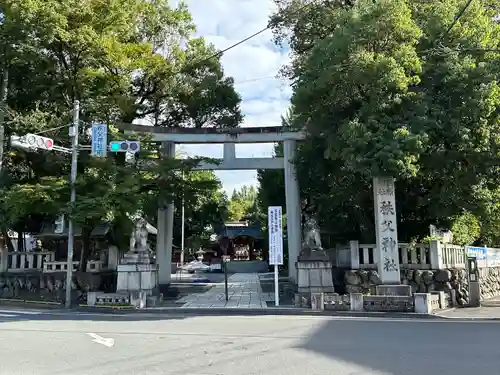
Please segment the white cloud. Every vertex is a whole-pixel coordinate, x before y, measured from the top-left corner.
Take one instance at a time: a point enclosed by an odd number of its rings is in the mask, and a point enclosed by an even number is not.
[[[287,82],[280,78],[275,78],[279,70],[288,60],[287,52],[280,50],[273,45],[271,31],[267,30],[256,37],[226,52],[221,59],[226,74],[235,78],[236,89],[242,97],[242,109],[245,115],[244,126],[273,126],[280,125],[280,117],[288,107],[291,90]],[[274,9],[272,0],[186,0],[198,30],[197,34],[204,37],[218,49],[224,49],[257,32],[267,25],[269,17]],[[229,193],[245,184],[256,184],[256,171],[222,171],[217,173]],[[272,155],[273,145],[243,145],[237,145],[237,157],[268,157]],[[192,155],[199,155],[211,157],[222,157],[222,145],[192,145],[181,147],[182,151]]]

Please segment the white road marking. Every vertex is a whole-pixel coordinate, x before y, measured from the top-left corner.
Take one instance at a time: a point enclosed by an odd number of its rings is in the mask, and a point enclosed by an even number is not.
[[[13,310],[9,309],[7,310],[0,310],[0,313],[9,314],[28,315],[42,315],[46,313],[39,311],[20,310]]]
[[[105,338],[98,335],[94,333],[87,333],[87,335],[93,338],[93,342],[103,345],[110,348],[114,346],[114,339],[110,338]]]
[[[18,316],[17,315],[7,314],[0,313],[0,317],[10,318],[14,318]]]

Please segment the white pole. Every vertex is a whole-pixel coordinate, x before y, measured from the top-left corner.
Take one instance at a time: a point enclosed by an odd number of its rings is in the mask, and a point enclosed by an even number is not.
[[[181,253],[180,260],[181,266],[184,265],[185,249],[185,213],[184,202],[184,198],[182,199],[181,216]]]
[[[75,186],[77,175],[78,149],[79,118],[80,105],[78,100],[75,99],[73,109],[72,145],[71,174],[70,178],[71,194],[70,202],[73,204],[76,200],[76,191]],[[71,308],[72,275],[73,267],[74,237],[74,227],[73,222],[70,218],[68,225],[68,239],[66,285],[66,295],[65,308]]]
[[[279,281],[278,266],[276,263],[274,266],[274,273],[275,299],[275,306],[279,306]]]
[[[185,250],[184,245],[185,247],[185,216],[184,197],[184,193],[182,193],[181,214],[181,251],[180,262],[182,267],[184,264]],[[184,180],[184,172],[182,172],[182,176]]]

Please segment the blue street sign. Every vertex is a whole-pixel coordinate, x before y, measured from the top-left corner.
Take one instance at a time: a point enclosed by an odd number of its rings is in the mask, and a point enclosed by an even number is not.
[[[465,247],[466,251],[466,254],[469,256],[476,257],[477,260],[486,260],[487,254],[487,249],[484,247],[475,247],[467,246]]]
[[[91,152],[91,156],[98,157],[106,157],[107,153],[107,124],[93,124],[92,127],[92,135]]]

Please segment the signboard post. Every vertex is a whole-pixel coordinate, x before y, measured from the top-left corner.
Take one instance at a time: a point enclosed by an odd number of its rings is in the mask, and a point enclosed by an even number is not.
[[[282,215],[282,206],[268,206],[268,221],[269,243],[269,264],[274,266],[275,301],[275,306],[279,306],[279,279],[278,266],[283,264],[283,238]]]
[[[227,265],[230,260],[230,257],[225,255],[224,257],[223,255],[224,269],[224,273],[225,291],[225,299],[227,303],[229,299],[228,290],[228,276]]]
[[[91,152],[91,156],[105,158],[107,154],[107,132],[108,132],[106,124],[93,124],[92,127],[92,133]]]

